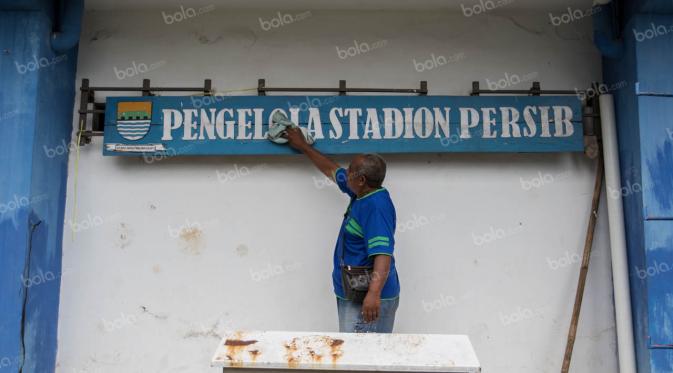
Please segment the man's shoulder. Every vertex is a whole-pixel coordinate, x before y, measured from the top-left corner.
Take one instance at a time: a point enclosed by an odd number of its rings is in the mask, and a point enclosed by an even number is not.
[[[390,210],[394,210],[394,205],[392,199],[388,190],[383,187],[380,191],[376,191],[371,195],[364,199],[360,200],[362,207],[368,210],[375,209]]]

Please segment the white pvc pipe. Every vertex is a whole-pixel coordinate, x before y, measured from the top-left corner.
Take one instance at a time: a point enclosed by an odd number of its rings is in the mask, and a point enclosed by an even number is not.
[[[626,242],[621,187],[617,135],[613,96],[609,94],[604,94],[599,97],[603,145],[604,162],[607,196],[607,202],[612,264],[615,312],[616,320],[619,364],[621,373],[636,373],[636,366],[629,287],[629,277]]]

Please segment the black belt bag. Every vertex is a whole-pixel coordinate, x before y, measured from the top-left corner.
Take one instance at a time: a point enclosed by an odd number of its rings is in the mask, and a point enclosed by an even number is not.
[[[341,269],[342,285],[346,297],[356,303],[362,303],[368,291],[373,271],[373,267],[363,266],[357,266],[343,265],[342,263]]]
[[[345,234],[341,234],[341,254],[340,259],[342,287],[346,298],[356,303],[362,303],[368,291],[373,272],[373,266],[357,266],[345,265],[344,260],[344,253],[345,249],[344,244],[345,238]],[[347,218],[347,213],[343,215]]]

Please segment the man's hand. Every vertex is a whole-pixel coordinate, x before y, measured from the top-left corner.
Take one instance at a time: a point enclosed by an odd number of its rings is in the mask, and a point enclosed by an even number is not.
[[[302,132],[299,128],[295,127],[290,127],[285,130],[285,133],[281,136],[287,139],[290,146],[295,149],[303,152],[307,148],[311,146],[305,141],[304,136]]]
[[[385,255],[376,255],[374,258],[373,273],[372,271],[368,292],[363,301],[362,310],[363,320],[366,322],[371,322],[376,320],[379,316],[381,299],[380,298],[381,292],[387,279],[390,268],[391,256]]]
[[[362,314],[364,322],[368,323],[374,321],[379,318],[380,306],[380,294],[369,291],[365,297],[363,301],[362,308]]]

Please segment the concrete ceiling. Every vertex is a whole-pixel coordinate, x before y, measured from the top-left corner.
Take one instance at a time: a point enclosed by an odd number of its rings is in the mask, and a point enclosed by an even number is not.
[[[285,9],[308,10],[432,10],[442,9],[461,11],[461,5],[465,7],[486,3],[503,4],[496,7],[501,11],[512,10],[561,11],[567,8],[585,10],[590,8],[593,0],[85,0],[86,8],[90,10],[150,10],[159,9],[163,10],[178,9],[182,6],[196,8],[209,7],[213,6],[217,9]]]

